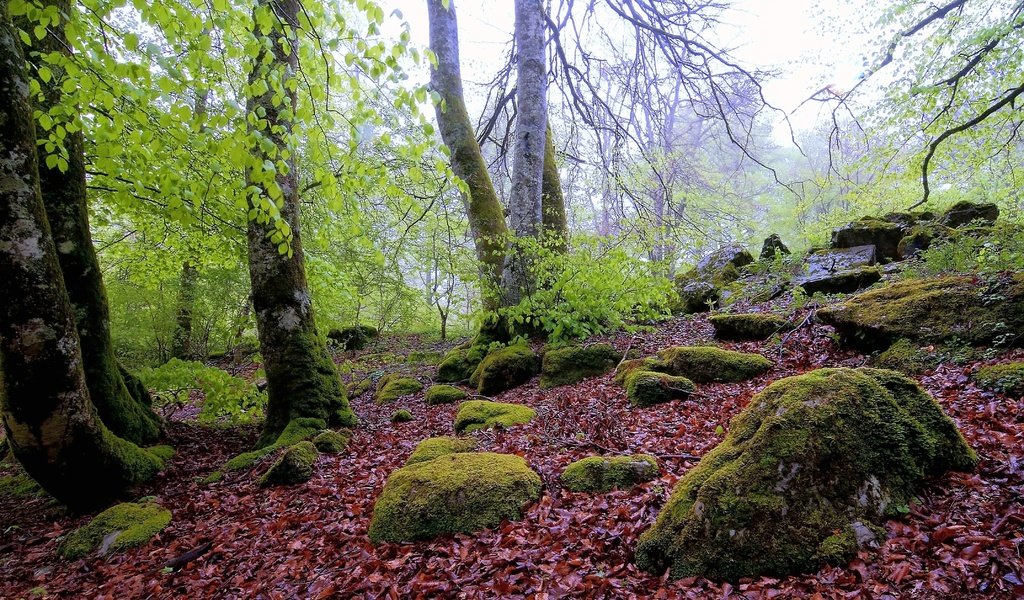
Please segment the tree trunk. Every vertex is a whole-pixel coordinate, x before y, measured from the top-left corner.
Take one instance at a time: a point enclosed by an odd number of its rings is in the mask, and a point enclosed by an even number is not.
[[[183,262],[179,283],[176,320],[171,353],[172,357],[186,360],[190,360],[195,358],[192,346],[192,314],[194,309],[198,272],[190,260]]]
[[[547,125],[543,171],[542,216],[543,228],[548,243],[552,249],[559,253],[566,253],[568,240],[568,230],[565,203],[556,159],[551,127]]]
[[[458,33],[454,1],[445,10],[442,0],[427,0],[430,35],[430,46],[437,59],[437,65],[431,72],[431,88],[442,97],[442,103],[436,104],[435,109],[442,139],[451,152],[452,171],[466,183],[468,189],[463,198],[485,285],[493,289],[483,291],[484,308],[493,309],[499,306],[495,292],[500,284],[505,252],[505,241],[508,233],[501,204],[497,196],[474,132],[464,99],[460,65]]]
[[[248,113],[264,113],[260,119],[250,118],[250,133],[270,140],[276,152],[267,153],[259,143],[253,146],[253,164],[262,165],[269,160],[277,169],[273,182],[281,193],[280,218],[291,231],[290,255],[279,252],[279,245],[268,236],[267,226],[250,217],[247,231],[249,268],[260,347],[268,382],[268,404],[266,421],[258,446],[272,444],[292,419],[304,417],[318,418],[333,426],[355,426],[356,418],[349,405],[337,371],[324,343],[316,332],[311,298],[307,283],[299,227],[299,192],[294,150],[287,143],[294,127],[291,120],[296,108],[296,89],[288,81],[298,73],[298,22],[299,4],[297,0],[259,0],[255,11],[272,11],[273,28],[265,36],[254,23],[254,31],[262,43],[260,52],[253,63],[249,79],[250,85],[263,78],[268,82],[268,92],[249,100]],[[249,169],[246,184],[260,187],[260,194],[251,198],[249,208],[261,214],[261,200],[274,197],[267,184]],[[274,102],[275,90],[284,90],[284,102]]]
[[[5,158],[0,161],[0,282],[0,395],[3,420],[11,450],[32,478],[61,502],[78,509],[91,508],[114,499],[128,487],[152,476],[162,467],[161,460],[112,433],[104,425],[90,399],[74,312],[64,285],[56,247],[46,218],[39,186],[35,128],[24,59],[17,34],[8,17],[7,0],[0,0],[0,154]]]

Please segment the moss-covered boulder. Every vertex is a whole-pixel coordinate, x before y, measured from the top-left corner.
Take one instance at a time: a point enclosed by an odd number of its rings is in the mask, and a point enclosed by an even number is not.
[[[789,255],[790,251],[778,234],[773,233],[764,240],[761,251],[759,256],[760,260],[773,260],[778,256]]]
[[[739,269],[754,262],[753,256],[742,245],[732,244],[720,248],[706,255],[699,260],[696,269],[697,273],[701,275],[715,277],[724,282],[734,280],[739,277]],[[736,273],[735,277],[731,277],[730,273]]]
[[[691,279],[681,276],[676,279],[676,290],[678,297],[670,307],[673,313],[682,314],[695,314],[709,311],[718,305],[721,298],[721,291],[718,286],[708,281]]]
[[[898,260],[899,256],[897,249],[899,243],[903,236],[903,229],[895,223],[869,217],[863,217],[832,232],[831,248],[848,248],[869,245],[875,246],[877,259],[883,262]]]
[[[916,375],[935,368],[939,362],[939,358],[933,347],[924,347],[910,340],[902,339],[895,341],[888,349],[870,358],[870,365],[877,368],[888,369],[911,375]]]
[[[379,336],[378,330],[372,326],[364,325],[358,325],[337,329],[332,329],[327,333],[328,340],[333,344],[347,351],[364,349],[371,341]]]
[[[954,233],[953,229],[941,224],[933,223],[927,223],[925,224],[917,225],[908,230],[899,243],[898,250],[901,259],[907,259],[929,248],[935,240],[944,239],[950,237]]]
[[[403,423],[413,421],[414,417],[410,410],[404,409],[400,409],[391,414],[390,421],[393,423]]]
[[[973,379],[982,388],[1012,396],[1024,396],[1024,361],[1017,361],[983,367],[974,374]]]
[[[471,400],[461,403],[455,417],[454,428],[457,433],[468,432],[494,427],[500,427],[504,428],[527,423],[536,416],[536,411],[530,407],[518,404],[494,402],[483,400]]]
[[[727,580],[764,575],[780,576],[816,570],[825,562],[840,563],[850,560],[858,547],[882,539],[877,525],[885,518],[902,512],[919,491],[924,478],[951,470],[972,470],[978,459],[937,403],[913,381],[893,371],[870,369],[822,369],[774,383],[752,399],[748,407],[733,419],[726,439],[701,459],[700,464],[681,478],[654,525],[641,536],[634,556],[638,567],[657,574],[668,568],[672,577],[701,576]]]
[[[312,477],[318,453],[316,446],[311,441],[302,441],[284,450],[278,458],[260,478],[258,483],[262,486],[289,485],[306,482]]]
[[[612,370],[619,361],[620,356],[610,344],[601,343],[585,346],[570,346],[548,350],[543,356],[541,373],[540,386],[546,388],[576,383],[584,379],[604,374]]]
[[[373,400],[378,404],[385,404],[394,401],[403,396],[417,393],[423,389],[423,384],[414,378],[394,373],[382,376],[378,381]]]
[[[470,379],[470,384],[476,387],[479,393],[485,395],[492,395],[524,384],[539,372],[540,360],[536,353],[525,344],[517,344],[490,351],[479,364]]]
[[[463,390],[457,387],[449,385],[440,384],[432,386],[425,391],[424,398],[427,405],[435,405],[446,404],[461,401],[467,397],[467,393]]]
[[[658,476],[659,471],[656,457],[644,454],[610,457],[592,456],[574,462],[567,466],[560,477],[563,487],[575,492],[596,492],[601,493],[617,489],[626,489],[640,483],[652,480]]]
[[[124,503],[113,506],[96,515],[89,523],[67,536],[59,545],[57,551],[60,556],[69,560],[83,557],[95,551],[102,554],[142,545],[161,532],[171,521],[172,516],[170,511],[155,503]]]
[[[723,340],[763,340],[792,327],[788,321],[776,315],[761,313],[751,313],[747,314],[720,314],[711,316],[709,320],[715,330],[715,338]]]
[[[625,385],[626,379],[632,372],[641,370],[646,371],[663,372],[668,368],[666,363],[658,357],[654,356],[623,361],[617,366],[613,380],[620,385]]]
[[[479,364],[486,355],[488,351],[486,346],[478,345],[473,345],[468,347],[458,347],[449,352],[438,365],[437,381],[441,382],[452,383],[469,380]]]
[[[325,454],[338,454],[344,451],[350,442],[351,436],[349,432],[342,432],[330,430],[325,430],[313,438],[312,442],[318,452]]]
[[[631,370],[625,378],[625,387],[629,404],[634,407],[644,408],[678,399],[685,399],[696,390],[694,383],[685,377],[670,375],[665,373],[642,370]]]
[[[854,296],[844,302],[821,309],[816,315],[820,320],[836,329],[844,343],[853,347],[869,350],[884,349],[897,339],[903,338],[920,342],[941,342],[954,337],[971,345],[986,345],[998,341],[1011,340],[1024,341],[1024,274],[1017,274],[988,282],[969,277],[955,276],[930,279],[904,280]]]
[[[1000,213],[999,208],[994,203],[976,203],[968,201],[960,201],[949,208],[940,219],[940,223],[948,227],[958,228],[978,220],[984,225],[993,225]]]
[[[406,461],[406,465],[432,460],[440,456],[451,454],[469,452],[473,451],[476,446],[476,440],[471,437],[460,437],[444,436],[425,439],[418,444]]]
[[[893,212],[885,214],[880,219],[898,225],[905,232],[920,224],[926,223],[936,220],[936,215],[929,211],[912,211],[908,212]]]
[[[496,526],[506,519],[515,520],[521,518],[524,506],[540,497],[541,479],[520,456],[489,453],[455,453],[440,456],[433,459],[404,466],[391,474],[375,504],[369,527],[369,537],[372,543],[423,540],[450,533],[469,533]]]
[[[670,374],[685,377],[697,383],[722,382],[729,383],[749,380],[768,371],[774,365],[770,360],[758,354],[731,351],[711,346],[694,346],[690,347],[671,347],[658,352],[657,356],[665,365],[661,370]]]

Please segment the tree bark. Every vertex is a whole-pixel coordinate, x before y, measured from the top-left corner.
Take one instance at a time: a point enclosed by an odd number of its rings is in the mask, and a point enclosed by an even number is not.
[[[184,360],[191,360],[195,358],[192,346],[192,315],[194,307],[198,272],[190,260],[183,262],[179,283],[176,318],[171,353],[172,357]]]
[[[568,230],[565,203],[557,163],[555,157],[555,151],[551,127],[547,125],[543,172],[542,213],[543,230],[549,246],[558,253],[563,253],[567,252],[568,236]]]
[[[153,476],[162,466],[160,459],[112,433],[104,425],[90,399],[74,311],[64,285],[57,252],[46,216],[40,191],[33,112],[21,43],[9,18],[7,0],[0,0],[0,157],[0,281],[0,389],[0,407],[11,450],[32,478],[57,499],[76,509],[91,508],[110,501],[132,485]]]
[[[258,446],[272,444],[292,419],[304,417],[323,419],[330,426],[353,426],[356,422],[334,364],[315,327],[311,296],[308,288],[299,229],[299,191],[294,149],[290,149],[287,138],[293,131],[292,116],[296,108],[296,92],[287,82],[298,73],[298,24],[299,4],[298,0],[259,0],[255,11],[272,10],[274,27],[262,35],[254,17],[254,32],[261,41],[261,51],[253,63],[249,78],[250,85],[261,79],[268,80],[268,92],[250,99],[248,109],[251,115],[262,112],[263,116],[257,119],[250,118],[250,132],[271,141],[276,152],[269,154],[257,143],[252,150],[257,166],[269,161],[277,165],[276,184],[282,193],[280,216],[291,230],[290,255],[279,253],[278,244],[269,238],[266,225],[250,218],[247,229],[248,255],[253,303],[268,386],[267,418]],[[247,184],[261,188],[260,195],[250,199],[250,208],[260,212],[261,196],[272,197],[252,171],[247,171]],[[275,90],[283,90],[284,102],[274,103]]]

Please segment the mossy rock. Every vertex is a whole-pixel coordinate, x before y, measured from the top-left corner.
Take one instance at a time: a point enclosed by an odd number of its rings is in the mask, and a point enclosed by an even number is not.
[[[898,245],[904,234],[903,229],[898,225],[884,220],[867,217],[850,223],[832,232],[831,248],[848,248],[869,245],[875,246],[877,259],[884,262],[899,260]]]
[[[678,298],[673,301],[670,307],[671,311],[676,314],[694,314],[708,312],[718,305],[721,299],[721,289],[712,282],[684,276],[676,277],[675,285]]]
[[[992,226],[1000,214],[999,208],[993,203],[976,203],[968,201],[960,201],[949,208],[940,219],[940,223],[948,227],[958,228],[976,221],[981,221],[983,225]]]
[[[668,569],[672,577],[702,576],[728,580],[765,575],[782,576],[816,570],[826,562],[842,564],[851,559],[856,548],[881,539],[877,527],[886,518],[903,512],[918,492],[926,476],[936,476],[948,470],[972,470],[978,459],[937,403],[913,381],[893,371],[873,369],[820,369],[803,375],[781,379],[754,397],[746,409],[732,420],[727,437],[679,481],[653,526],[641,535],[634,557],[638,567],[658,575]]]
[[[639,408],[644,408],[678,399],[685,399],[696,390],[692,381],[684,377],[671,375],[664,373],[641,370],[631,370],[625,379],[625,386],[628,400],[630,405]]]
[[[1013,362],[988,366],[981,368],[974,374],[973,378],[980,387],[1012,396],[1024,396],[1024,361]]]
[[[935,368],[939,362],[939,358],[933,349],[923,348],[918,344],[906,339],[899,339],[887,349],[871,359],[870,364],[874,367],[893,370],[910,375],[916,375]]]
[[[761,261],[768,260],[774,260],[776,256],[789,255],[790,251],[778,234],[773,233],[764,240],[759,257]]]
[[[102,554],[143,545],[163,530],[171,521],[172,515],[170,511],[155,503],[124,503],[113,506],[96,515],[89,523],[67,536],[59,545],[57,551],[63,558],[71,560],[83,557],[95,551]]]
[[[424,395],[424,398],[427,405],[436,405],[452,403],[463,400],[467,397],[467,393],[463,390],[457,387],[449,385],[440,384],[434,385],[427,389]]]
[[[481,400],[471,400],[461,403],[455,417],[454,428],[457,433],[468,432],[494,427],[500,427],[504,428],[529,423],[536,415],[536,411],[530,407],[518,404],[504,403]]]
[[[969,277],[954,276],[928,279],[904,280],[854,296],[842,303],[823,308],[816,313],[819,319],[837,330],[844,344],[864,350],[884,349],[897,339],[903,338],[919,342],[939,343],[954,338],[971,345],[986,345],[1006,339],[1024,340],[1024,275],[1020,273],[988,283]]]
[[[240,454],[228,460],[220,470],[229,472],[245,469],[250,467],[262,458],[281,448],[288,447],[300,442],[314,437],[327,428],[325,420],[310,418],[298,418],[291,420],[273,444],[251,451]],[[222,473],[216,471],[206,482],[218,481],[222,477]],[[214,479],[213,475],[220,475]]]
[[[425,439],[418,444],[410,455],[405,464],[413,464],[432,460],[440,456],[451,454],[469,452],[473,451],[476,446],[476,440],[471,437],[460,437],[445,436]]]
[[[412,421],[414,418],[413,414],[407,409],[400,409],[391,414],[390,421],[393,423],[403,423]]]
[[[427,461],[407,465],[391,473],[375,505],[369,527],[369,537],[372,543],[424,540],[451,533],[470,533],[499,525],[504,520],[517,520],[521,518],[524,506],[540,497],[541,479],[520,456],[489,453],[455,453],[440,456]]]
[[[371,326],[365,325],[358,325],[339,329],[331,329],[327,335],[329,341],[347,351],[364,349],[370,342],[380,336],[377,329]]]
[[[470,379],[470,384],[476,387],[479,393],[485,395],[492,395],[516,387],[525,383],[538,373],[540,364],[538,356],[526,344],[517,344],[490,351],[479,364]]]
[[[646,357],[644,358],[637,358],[623,361],[617,366],[613,380],[620,385],[625,385],[627,377],[634,371],[642,371],[665,372],[668,367],[667,363],[658,357]]]
[[[373,386],[373,382],[371,378],[367,377],[357,381],[354,381],[346,386],[347,396],[351,399],[360,396],[370,390]]]
[[[154,455],[164,463],[166,464],[175,454],[175,449],[168,445],[157,445],[144,448],[148,453]]]
[[[879,268],[872,266],[864,266],[813,276],[800,277],[794,281],[808,295],[813,295],[818,293],[829,294],[848,294],[869,287],[882,279],[882,272]]]
[[[698,263],[696,269],[697,274],[721,283],[727,283],[740,277],[739,269],[754,262],[753,256],[743,246],[734,244],[722,247],[702,257]]]
[[[640,483],[652,480],[658,476],[659,470],[656,458],[645,454],[611,457],[592,456],[574,462],[567,466],[560,477],[563,487],[575,492],[596,492],[601,493],[617,489],[626,489]]]
[[[770,360],[760,355],[726,350],[712,346],[694,346],[690,347],[671,347],[658,352],[657,356],[665,365],[662,371],[669,374],[685,377],[697,383],[722,382],[729,383],[745,381],[767,372],[774,365]]]
[[[258,482],[260,486],[287,485],[297,484],[306,482],[312,477],[318,453],[317,449],[313,442],[307,441],[301,441],[286,449],[281,455],[261,477]]]
[[[548,388],[576,383],[587,378],[604,374],[612,370],[619,361],[620,355],[610,344],[600,343],[587,346],[570,346],[548,350],[543,356],[542,363],[540,384],[541,388]]]
[[[414,378],[394,373],[382,376],[378,381],[374,398],[375,403],[380,404],[384,404],[392,402],[401,397],[419,392],[423,389],[423,384]]]
[[[474,345],[466,348],[455,348],[446,355],[438,365],[438,371],[436,380],[440,382],[451,383],[466,381],[470,379],[477,367],[486,355],[488,351],[487,347],[482,345]]]
[[[13,474],[0,477],[0,498],[5,498],[9,500],[24,498],[42,497],[46,494],[36,481],[29,477],[19,466],[17,472]]]
[[[724,340],[764,340],[780,332],[792,328],[787,320],[773,314],[755,313],[748,314],[720,314],[711,316],[709,320],[715,330],[715,337]]]
[[[326,454],[338,454],[344,451],[347,447],[351,439],[350,432],[341,432],[330,430],[325,430],[313,438],[312,442],[319,453]]]
[[[902,259],[909,258],[929,248],[933,242],[938,239],[944,239],[953,235],[954,230],[946,226],[934,223],[929,223],[915,226],[908,230],[898,245],[898,253]]]

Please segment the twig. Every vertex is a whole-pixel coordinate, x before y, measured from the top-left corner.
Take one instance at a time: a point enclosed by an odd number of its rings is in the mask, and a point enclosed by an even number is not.
[[[212,541],[207,541],[199,546],[165,563],[164,569],[178,570],[197,558],[210,550],[213,545]]]
[[[808,313],[801,323],[796,327],[788,332],[781,340],[779,346],[779,359],[782,359],[785,344],[792,335],[809,323],[816,313],[818,306],[815,304]]]

